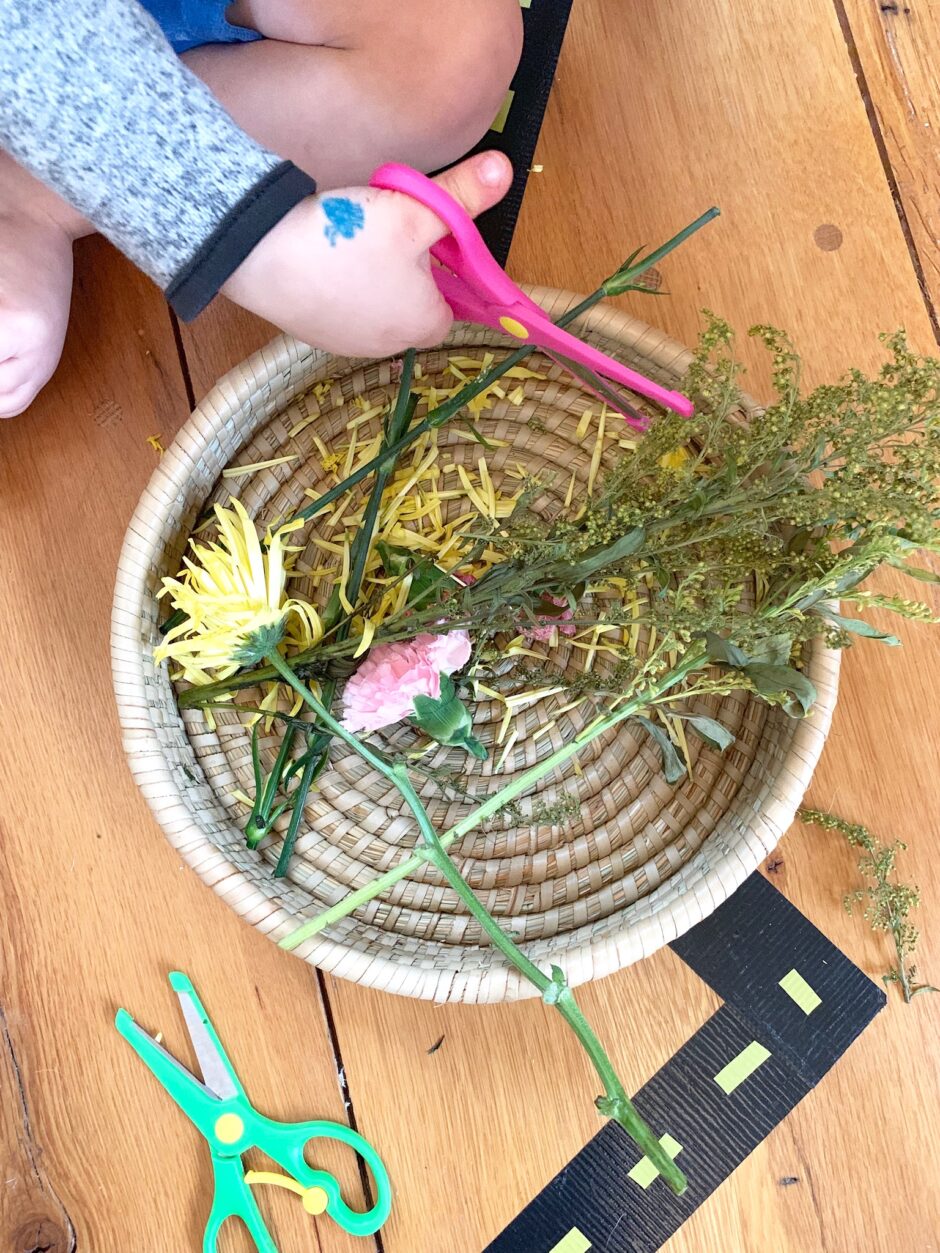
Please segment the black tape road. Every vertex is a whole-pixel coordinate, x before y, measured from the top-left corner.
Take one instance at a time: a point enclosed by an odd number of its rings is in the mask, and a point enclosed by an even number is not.
[[[484,1251],[494,1253],[654,1253],[814,1087],[885,1004],[886,996],[761,875],[755,873],[712,915],[670,946],[724,1000],[723,1005],[634,1097],[638,1110],[653,1126],[663,1129],[662,1143],[681,1164],[690,1184],[686,1194],[676,1198],[617,1123],[608,1123]]]
[[[523,198],[571,9],[572,0],[531,0],[522,6],[525,32],[522,56],[508,95],[494,126],[473,151],[497,149],[505,153],[513,163],[515,176],[511,189],[501,203],[481,216],[477,223],[488,246],[501,265],[505,265]]]

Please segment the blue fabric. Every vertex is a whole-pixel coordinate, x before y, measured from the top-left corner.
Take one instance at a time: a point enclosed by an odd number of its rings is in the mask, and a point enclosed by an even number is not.
[[[225,13],[232,0],[140,0],[142,5],[158,23],[174,49],[178,54],[190,48],[210,43],[223,43],[246,42],[264,38],[259,32],[246,28],[233,25],[226,20]]]

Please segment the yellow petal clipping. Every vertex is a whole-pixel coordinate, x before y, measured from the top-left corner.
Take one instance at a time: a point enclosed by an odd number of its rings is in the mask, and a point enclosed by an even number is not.
[[[600,466],[603,449],[607,410],[605,405],[601,410],[597,435],[595,442],[589,474],[587,492],[588,496],[592,495],[598,471]]]
[[[370,647],[375,634],[376,628],[375,624],[371,619],[366,619],[363,624],[363,631],[361,640],[353,656],[355,658],[362,656]]]
[[[497,761],[494,767],[495,774],[501,772],[503,767],[519,736],[519,731],[515,730],[507,740]]]
[[[286,464],[299,459],[299,454],[291,454],[265,461],[231,467],[223,470],[222,477],[226,479],[237,478],[279,465]]]

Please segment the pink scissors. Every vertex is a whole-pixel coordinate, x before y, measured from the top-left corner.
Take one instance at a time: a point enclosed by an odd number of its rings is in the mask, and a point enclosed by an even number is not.
[[[457,319],[489,326],[553,355],[563,357],[631,390],[686,418],[692,415],[694,407],[689,399],[660,385],[588,345],[551,322],[544,312],[512,281],[491,254],[470,215],[444,189],[415,169],[391,162],[377,169],[369,182],[372,187],[405,193],[431,209],[452,232],[430,250],[439,264],[433,269],[438,288]],[[644,424],[642,416],[625,408],[620,411],[635,425]]]

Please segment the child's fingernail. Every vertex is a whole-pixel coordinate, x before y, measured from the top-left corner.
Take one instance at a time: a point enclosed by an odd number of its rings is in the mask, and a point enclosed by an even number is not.
[[[495,154],[486,154],[480,158],[477,168],[477,174],[481,183],[486,186],[496,186],[503,181],[505,166],[505,159]]]

